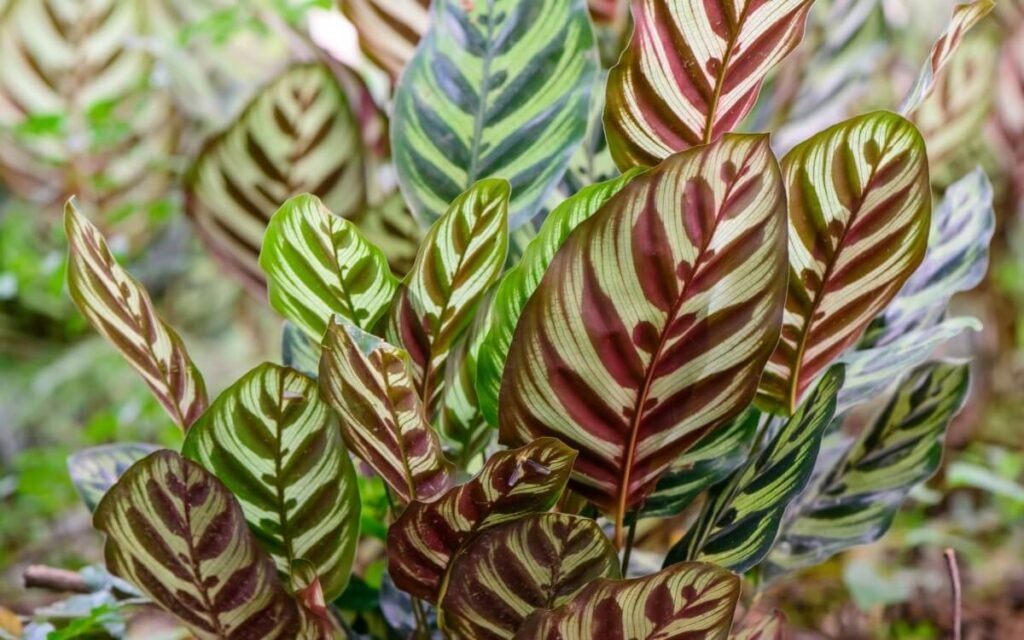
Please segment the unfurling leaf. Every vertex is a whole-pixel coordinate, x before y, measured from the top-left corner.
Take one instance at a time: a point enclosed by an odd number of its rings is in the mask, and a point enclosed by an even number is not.
[[[79,451],[68,457],[67,464],[70,478],[83,502],[90,511],[94,511],[103,496],[118,480],[132,464],[159,449],[156,445],[130,443],[97,446]]]
[[[628,580],[596,580],[566,604],[554,609],[534,613],[515,636],[516,640],[602,640],[606,638],[655,638],[697,640],[725,640],[728,635],[740,589],[739,577],[719,567],[701,563],[683,563],[646,577]]]
[[[274,309],[303,329],[316,340],[320,340],[333,314],[367,331],[371,331],[390,306],[398,285],[381,250],[367,241],[353,223],[331,213],[316,196],[305,194],[287,200],[271,219],[265,234],[258,263],[267,276],[269,301]]]
[[[454,478],[454,466],[444,457],[439,439],[427,420],[423,405],[416,392],[411,375],[408,354],[354,327],[332,322],[328,327],[324,339],[319,379],[322,396],[341,418],[341,434],[351,451],[379,474],[394,494],[405,504],[417,499],[431,500],[451,486]]]
[[[845,548],[874,541],[884,534],[908,493],[914,486],[930,477],[940,465],[946,428],[963,404],[968,390],[969,366],[944,363],[932,363],[918,368],[900,386],[895,395],[843,458],[808,491],[788,515],[780,540],[768,558],[767,575],[771,576],[819,563]]]
[[[626,512],[638,507],[678,457],[744,410],[754,395],[763,366],[777,341],[785,292],[785,196],[779,168],[764,136],[729,135],[714,144],[679,153],[631,183],[567,238],[523,311],[505,369],[499,404],[501,442],[508,444],[524,443],[545,435],[557,436],[581,452],[572,476],[573,488],[621,522]]]
[[[310,562],[328,599],[334,600],[347,585],[358,538],[360,501],[354,469],[340,436],[337,421],[329,407],[320,400],[316,382],[292,370],[265,363],[246,374],[220,396],[190,430],[181,452],[215,474],[240,501],[247,521],[265,549],[273,556],[282,574],[293,575],[297,561]]]
[[[78,211],[73,198],[65,205],[64,226],[69,243],[68,286],[70,294],[76,305],[94,328],[116,347],[142,378],[178,426],[186,430],[206,408],[207,400],[204,380],[188,355],[184,344],[177,334],[158,317],[150,297],[141,284],[124,270],[116,261],[98,229]]]
[[[541,207],[549,191],[561,179],[569,159],[586,134],[588,107],[597,69],[597,56],[585,0],[493,0],[467,3],[462,0],[434,0],[430,13],[431,28],[404,73],[396,91],[392,132],[393,150],[399,182],[414,213],[427,225],[437,219],[460,194],[480,179],[504,177],[512,183],[511,224],[514,228],[528,221]]]
[[[452,558],[481,530],[519,517],[525,514],[547,510],[554,504],[564,490],[576,453],[554,438],[542,438],[518,449],[498,452],[491,456],[479,474],[467,483],[454,488],[433,502],[416,501],[409,504],[389,530],[387,541],[389,572],[397,586],[408,593],[433,603],[437,600]]]
[[[430,0],[340,0],[340,8],[357,30],[361,47],[366,55],[394,78],[398,78],[407,63],[413,56],[420,38],[428,29]]]
[[[926,250],[931,214],[931,197],[925,143],[912,123],[892,113],[877,112],[842,122],[795,147],[782,161],[789,196],[789,290],[781,339],[764,373],[757,398],[760,407],[776,412],[791,413],[800,403],[807,389],[840,354],[857,342],[867,325],[895,296],[921,262]]]
[[[241,507],[226,487],[205,469],[173,452],[167,450],[156,452],[132,466],[102,500],[94,516],[94,526],[106,534],[105,561],[110,572],[131,582],[163,608],[180,619],[199,640],[224,640],[228,638],[289,639],[298,637],[302,615],[296,603],[280,584],[273,560],[262,551],[247,527]]]
[[[551,513],[527,516],[488,530],[477,537],[455,560],[449,573],[441,603],[441,627],[453,638],[472,640],[512,639],[527,617],[537,610],[556,608],[568,602],[594,580],[605,578],[620,579],[618,554],[594,519]]]
[[[774,545],[786,508],[805,488],[814,468],[823,434],[835,418],[836,396],[843,384],[842,366],[830,368],[797,412],[772,436],[769,444],[755,453],[750,461],[725,482],[713,488],[698,518],[686,535],[669,553],[665,561],[666,566],[683,561],[705,561],[742,573],[759,563],[769,552]]]
[[[632,40],[608,78],[604,126],[613,157],[620,168],[654,165],[675,152],[717,140],[721,135],[733,131],[753,107],[766,74],[800,42],[811,0],[633,0],[634,31]]]

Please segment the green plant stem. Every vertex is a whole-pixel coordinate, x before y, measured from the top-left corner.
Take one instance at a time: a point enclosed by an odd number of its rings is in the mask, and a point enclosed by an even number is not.
[[[631,523],[629,526],[622,559],[621,570],[623,578],[626,578],[632,551],[634,544],[638,519],[637,513],[633,513],[633,518]]]
[[[415,637],[418,639],[427,640],[430,638],[426,615],[422,608],[422,604],[419,598],[414,597],[411,599],[414,616],[416,621],[416,628]]]

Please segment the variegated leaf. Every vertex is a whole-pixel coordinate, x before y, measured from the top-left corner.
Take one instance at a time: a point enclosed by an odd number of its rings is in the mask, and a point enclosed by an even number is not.
[[[481,530],[518,518],[525,514],[549,509],[564,490],[576,453],[554,438],[542,438],[518,449],[498,452],[491,456],[479,474],[468,482],[450,490],[433,502],[414,501],[410,503],[389,529],[387,543],[389,573],[398,587],[416,597],[436,603],[453,557]]]
[[[303,194],[287,200],[270,220],[265,233],[259,263],[268,280],[268,295],[272,307],[304,330],[313,338],[319,340],[334,315],[369,332],[389,309],[398,285],[381,250],[367,241],[353,223],[331,213],[315,195]]]
[[[321,356],[320,344],[312,339],[308,334],[290,322],[285,321],[282,333],[282,363],[286,366],[314,379],[319,377],[319,364]]]
[[[428,30],[430,0],[340,0],[340,8],[357,30],[360,45],[364,53],[379,66],[397,80],[408,61],[412,58],[420,39]]]
[[[365,203],[364,153],[358,127],[347,98],[331,71],[320,64],[303,64],[289,68],[260,90],[232,125],[206,143],[188,176],[186,207],[198,233],[211,251],[255,288],[262,289],[264,282],[257,263],[265,229],[271,217],[288,198],[307,192],[320,198],[328,210],[348,219],[360,213]]]
[[[553,258],[571,232],[581,223],[589,218],[644,170],[637,169],[628,171],[620,177],[584,188],[554,209],[544,222],[537,235],[526,248],[520,261],[503,276],[496,290],[492,323],[480,351],[476,383],[480,409],[490,424],[497,425],[497,408],[502,376],[515,329],[527,301],[536,289]]]
[[[405,279],[392,308],[388,339],[404,349],[411,357],[416,388],[426,407],[429,419],[436,414],[442,395],[446,365],[452,349],[470,325],[482,299],[501,273],[508,247],[508,225],[509,183],[503,180],[482,180],[456,199],[445,214],[427,231],[413,267]]]
[[[768,615],[753,621],[744,620],[739,630],[729,636],[730,640],[785,640],[786,617],[780,611],[775,611]],[[747,618],[752,616],[748,611]]]
[[[568,603],[557,608],[533,614],[515,636],[516,640],[602,640],[606,638],[655,638],[697,640],[725,640],[728,636],[740,590],[740,578],[717,566],[701,563],[682,563],[646,577],[627,580],[598,580],[593,582]]]
[[[756,451],[750,461],[726,481],[711,490],[709,498],[696,521],[682,540],[672,548],[665,560],[666,566],[679,562],[697,560],[714,563],[741,574],[758,564],[770,551],[775,542],[786,508],[805,488],[814,468],[823,434],[835,417],[836,397],[843,383],[843,371],[840,365],[828,371],[801,407],[777,432],[770,434],[771,440],[762,450]]]
[[[430,224],[465,190],[482,178],[506,178],[512,183],[511,222],[513,229],[529,220],[541,207],[548,193],[562,177],[570,157],[586,133],[588,107],[597,68],[597,56],[585,0],[492,0],[466,3],[461,0],[435,0],[430,10],[432,26],[403,75],[396,92],[392,136],[393,153],[400,185],[415,215]]]
[[[914,84],[900,106],[899,112],[905,116],[911,114],[927,97],[935,87],[936,81],[944,67],[955,54],[967,32],[992,11],[996,4],[995,0],[975,0],[966,4],[958,5],[955,9],[950,24],[934,45]]]
[[[535,611],[555,608],[567,603],[591,582],[603,578],[620,579],[618,554],[595,520],[572,515],[549,513],[529,516],[492,528],[478,536],[453,562],[440,607],[442,627],[451,638],[479,640],[513,639],[527,617]]]
[[[94,511],[103,496],[118,480],[133,463],[160,449],[154,445],[135,443],[126,443],[96,446],[78,451],[68,457],[67,466],[71,480],[83,502],[90,511]]]
[[[931,194],[924,141],[912,123],[893,113],[877,112],[842,122],[795,147],[782,161],[789,197],[789,290],[781,339],[762,377],[758,397],[760,407],[776,412],[791,413],[800,403],[807,389],[842,352],[857,342],[867,325],[895,296],[921,262],[926,250],[931,214]]]
[[[264,548],[273,556],[282,574],[294,574],[298,560],[312,563],[326,597],[332,600],[342,592],[348,581],[359,533],[360,502],[354,469],[339,433],[337,421],[329,407],[320,400],[316,382],[295,371],[271,364],[259,365],[222,393],[190,430],[181,452],[216,475],[240,501],[246,519]]]
[[[117,263],[100,232],[77,209],[73,198],[65,206],[64,225],[69,244],[69,251],[67,280],[69,292],[76,305],[94,328],[114,345],[139,374],[178,426],[186,430],[206,408],[207,402],[205,384],[200,373],[191,360],[180,337],[157,316],[153,304],[143,286]]]
[[[324,337],[319,380],[322,396],[341,418],[343,438],[351,451],[378,473],[398,499],[405,503],[418,499],[430,500],[444,492],[454,481],[454,467],[444,456],[438,436],[430,425],[413,383],[408,354],[354,327],[331,322]]]
[[[675,460],[668,471],[660,479],[655,490],[644,502],[639,517],[667,517],[681,513],[703,490],[725,479],[746,461],[761,419],[760,412],[750,409],[701,440],[688,451]]]
[[[227,638],[296,639],[301,622],[301,611],[279,582],[273,560],[263,552],[248,529],[240,506],[227,488],[205,469],[173,452],[167,450],[156,452],[132,466],[102,500],[94,516],[94,526],[107,535],[105,555],[107,569],[141,589],[147,596],[181,620],[199,640],[222,640]]]
[[[605,117],[605,128],[612,155],[620,168],[654,165],[675,152],[718,139],[723,134],[733,131],[753,107],[766,74],[800,42],[811,0],[633,0],[634,38],[608,77]]]
[[[393,272],[403,275],[410,270],[414,262],[423,234],[419,225],[410,213],[400,192],[394,192],[377,205],[369,207],[359,221],[359,227],[365,238],[383,251]]]
[[[573,488],[612,516],[619,526],[625,513],[639,506],[674,460],[740,413],[752,399],[764,364],[777,341],[785,289],[785,197],[780,172],[765,136],[728,135],[714,144],[679,153],[631,183],[568,237],[522,312],[508,358],[499,401],[501,441],[507,444],[522,443],[544,435],[556,435],[581,452],[573,473]]]
[[[902,384],[883,410],[841,460],[791,509],[781,538],[769,557],[766,570],[768,576],[817,564],[845,548],[874,541],[885,533],[910,490],[933,474],[940,464],[946,428],[963,404],[968,390],[969,369],[967,365],[932,363],[918,368]]]

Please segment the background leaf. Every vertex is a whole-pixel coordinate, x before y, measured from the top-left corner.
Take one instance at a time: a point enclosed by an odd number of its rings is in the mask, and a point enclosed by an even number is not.
[[[69,456],[67,460],[68,472],[75,487],[84,504],[90,511],[94,511],[104,494],[110,489],[132,464],[160,448],[154,445],[137,443],[120,443],[92,447],[78,451]]]
[[[358,31],[360,47],[366,55],[394,78],[398,78],[408,61],[412,58],[420,38],[428,29],[430,0],[340,0],[340,8]]]

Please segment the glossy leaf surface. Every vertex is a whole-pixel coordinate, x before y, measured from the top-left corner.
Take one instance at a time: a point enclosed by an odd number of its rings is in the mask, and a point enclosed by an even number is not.
[[[110,489],[132,464],[160,448],[154,445],[135,443],[125,443],[95,446],[78,451],[68,457],[67,465],[70,478],[83,502],[90,511],[94,511],[105,493]]]

